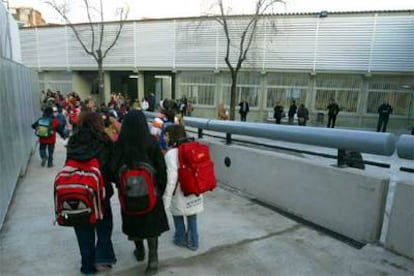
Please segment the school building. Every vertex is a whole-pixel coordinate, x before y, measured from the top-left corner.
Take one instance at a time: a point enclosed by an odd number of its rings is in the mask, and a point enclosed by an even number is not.
[[[266,15],[260,22],[253,43],[238,79],[237,101],[245,97],[251,106],[247,121],[267,122],[276,102],[280,100],[286,111],[292,99],[299,103],[304,103],[310,112],[311,122],[315,122],[326,109],[329,99],[334,98],[342,108],[337,120],[337,125],[375,129],[378,117],[377,112],[378,106],[388,100],[394,109],[389,124],[389,128],[410,128],[414,126],[414,10],[398,11],[335,12],[319,13],[278,14]],[[97,70],[97,64],[82,48],[69,26],[50,26],[20,29],[22,63],[38,72],[41,89],[59,90],[64,94],[74,90],[82,96],[96,95],[98,101],[108,102],[111,92],[120,92],[133,98],[140,98],[154,92],[158,100],[164,98],[179,98],[184,94],[195,104],[194,116],[215,118],[218,104],[229,105],[231,78],[224,60],[226,45],[225,36],[221,25],[211,17],[195,17],[130,21],[126,22],[118,41],[104,61],[105,95],[98,97]],[[230,34],[235,40],[232,50],[231,60],[236,61],[238,42],[243,28],[249,20],[248,15],[230,17]],[[119,22],[107,22],[105,26],[104,49],[115,37]],[[77,28],[86,44],[90,43],[91,29],[89,24],[78,24]]]

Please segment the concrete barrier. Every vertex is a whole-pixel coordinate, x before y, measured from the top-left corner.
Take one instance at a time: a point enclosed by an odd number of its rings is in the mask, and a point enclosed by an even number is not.
[[[414,259],[414,181],[401,181],[397,183],[394,193],[394,202],[391,210],[387,235],[385,242],[385,247],[393,251]]]
[[[217,176],[219,182],[242,190],[252,195],[263,202],[282,209],[288,212],[355,240],[363,242],[375,242],[379,240],[383,219],[385,204],[389,181],[388,176],[371,175],[365,171],[349,168],[340,168],[322,165],[312,160],[286,154],[271,152],[267,150],[253,149],[235,145],[227,146],[218,142],[209,142]],[[231,166],[226,166],[225,160],[229,161]]]

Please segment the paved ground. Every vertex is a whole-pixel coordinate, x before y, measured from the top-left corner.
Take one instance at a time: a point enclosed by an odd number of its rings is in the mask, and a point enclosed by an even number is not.
[[[159,275],[313,275],[414,275],[414,261],[397,255],[376,245],[367,245],[358,249],[283,216],[276,212],[256,204],[236,191],[223,187],[205,195],[206,211],[199,216],[200,249],[195,252],[174,246],[171,241],[174,231],[170,231],[161,236],[159,253],[160,261]],[[37,152],[31,159],[26,176],[19,183],[5,223],[0,233],[0,275],[79,275],[80,257],[73,229],[53,225],[53,178],[63,162],[65,148],[59,140],[55,156],[55,167],[51,169],[42,168]],[[115,215],[113,240],[118,262],[108,275],[136,275],[143,274],[145,263],[137,263],[132,254],[133,246],[120,231],[119,205],[115,196],[112,200]]]

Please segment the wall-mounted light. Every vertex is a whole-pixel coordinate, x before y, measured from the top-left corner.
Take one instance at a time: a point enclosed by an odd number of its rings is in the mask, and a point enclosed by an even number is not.
[[[129,75],[129,78],[132,79],[138,79],[138,75]]]
[[[319,16],[319,18],[326,18],[328,16],[328,12],[326,11],[320,11]]]

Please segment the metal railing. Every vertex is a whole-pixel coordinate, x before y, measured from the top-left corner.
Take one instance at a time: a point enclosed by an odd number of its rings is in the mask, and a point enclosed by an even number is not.
[[[397,157],[410,160],[414,160],[414,136],[410,135],[401,135],[398,140],[397,135],[390,133],[381,133],[368,131],[310,127],[278,125],[262,123],[256,123],[233,121],[227,121],[190,117],[185,117],[185,125],[190,127],[197,128],[198,137],[202,139],[204,130],[226,133],[226,144],[232,144],[232,134],[264,138],[275,140],[323,147],[337,149],[338,153],[343,150],[387,156],[393,155],[397,149]],[[389,167],[389,165],[366,161],[363,163],[384,167]],[[150,119],[155,117],[156,113],[145,112],[146,117]],[[321,155],[319,152],[314,154]],[[333,156],[325,156],[329,158]]]

